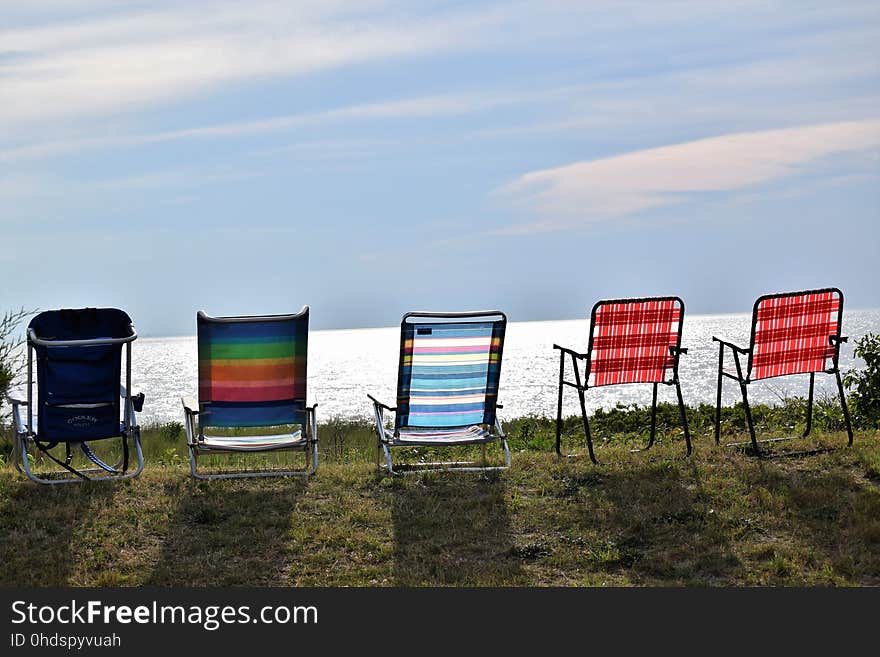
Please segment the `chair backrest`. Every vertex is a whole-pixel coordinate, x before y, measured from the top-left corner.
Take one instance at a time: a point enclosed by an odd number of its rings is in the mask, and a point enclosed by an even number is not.
[[[307,351],[309,310],[306,305],[298,314],[242,317],[211,317],[200,311],[198,317],[199,399],[199,427],[264,427],[306,423],[306,397]]]
[[[843,293],[837,288],[821,289],[766,295],[759,298],[754,304],[751,332],[751,351],[749,361],[749,379],[756,380],[785,375],[825,371],[831,358],[836,367],[839,345],[831,338],[839,338],[843,306]]]
[[[469,313],[438,313],[416,312],[405,315],[402,321],[396,420],[395,427],[452,428],[483,424],[494,424],[507,316],[497,310]]]
[[[27,334],[28,347],[36,354],[38,391],[37,400],[37,432],[41,440],[48,442],[71,442],[116,437],[122,434],[120,415],[121,352],[123,344],[133,341],[136,336],[130,317],[121,310],[109,308],[58,309],[41,312],[29,322]],[[32,389],[31,370],[29,369],[28,392]],[[126,369],[130,373],[130,363],[127,359]]]
[[[677,350],[680,346],[684,312],[684,302],[678,297],[653,297],[647,298],[601,300],[592,308],[587,377],[587,382],[590,387],[627,383],[664,382],[670,369],[677,378],[678,356]]]

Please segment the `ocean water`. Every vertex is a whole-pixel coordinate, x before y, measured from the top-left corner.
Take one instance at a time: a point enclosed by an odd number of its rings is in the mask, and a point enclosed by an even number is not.
[[[366,418],[372,412],[367,392],[394,406],[399,346],[399,327],[388,328],[310,331],[308,393],[309,403],[318,402],[318,421],[334,418]],[[558,372],[558,352],[552,349],[553,342],[585,352],[587,345],[588,319],[559,321],[510,322],[504,348],[500,393],[502,419],[530,415],[555,416]],[[147,394],[141,423],[182,420],[181,396],[197,397],[197,340],[193,337],[139,338],[133,345],[133,388]],[[710,340],[715,334],[747,347],[750,324],[750,314],[686,315],[682,344],[689,352],[681,357],[680,376],[686,404],[715,403],[718,345]],[[588,410],[612,407],[616,402],[650,404],[652,386],[635,384],[591,389],[587,394]],[[853,367],[852,340],[868,332],[880,332],[880,310],[847,310],[844,314],[843,333],[852,339],[841,350],[841,370]],[[804,375],[759,381],[749,386],[750,401],[774,403],[784,396],[806,395],[808,376]],[[816,396],[837,395],[833,376],[817,375]],[[740,398],[736,383],[726,380],[723,402],[730,405]],[[564,406],[565,414],[579,413],[576,393],[568,390]],[[674,388],[661,385],[659,400],[675,401]]]

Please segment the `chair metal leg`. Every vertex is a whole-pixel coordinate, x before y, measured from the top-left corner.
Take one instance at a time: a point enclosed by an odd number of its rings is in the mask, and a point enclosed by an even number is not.
[[[811,372],[810,375],[808,399],[808,404],[806,420],[806,427],[803,436],[804,438],[808,437],[811,431],[812,420],[815,372]]]
[[[687,453],[689,457],[692,453],[692,446],[690,436],[688,423],[680,384],[677,380],[675,384],[681,420],[683,426],[686,443]]]
[[[564,385],[563,381],[564,375],[564,352],[560,352],[559,384],[558,389],[557,415],[556,420],[556,450],[557,456],[561,456],[561,435],[562,415],[563,393]]]
[[[95,482],[104,481],[119,481],[136,477],[142,472],[144,465],[144,459],[140,441],[139,427],[133,427],[132,435],[137,463],[136,467],[132,472],[107,474],[107,471],[101,468],[93,468],[71,472],[74,476],[70,476],[64,471],[57,471],[41,475],[32,470],[28,459],[27,438],[19,435],[20,445],[20,470],[31,480],[39,484],[58,485],[77,483],[87,480]],[[61,465],[65,465],[70,468],[65,459],[50,459]],[[47,456],[51,457],[48,452],[44,452]],[[128,440],[123,435],[122,440]]]
[[[13,441],[13,458],[17,471],[24,473],[20,462],[20,458],[26,458],[27,451],[26,446],[26,438],[21,434],[17,432]]]
[[[756,455],[761,456],[762,453],[756,439],[756,435],[753,423],[753,421],[747,395],[747,385],[741,381],[740,384],[746,419],[752,444],[755,451]]]
[[[598,463],[594,453],[590,429],[585,404],[585,395],[583,390],[578,389],[579,398],[587,444],[590,458],[594,465]]]
[[[719,342],[719,356],[718,367],[717,390],[715,417],[715,440],[717,446],[720,442],[721,402],[722,398],[723,370],[724,345]]]
[[[839,369],[835,369],[835,373],[840,399],[843,412],[846,424],[848,436],[848,446],[852,446],[854,437],[852,428],[851,421],[845,394],[840,374]]]
[[[387,442],[382,442],[381,446],[384,452],[386,463],[385,467],[388,473],[393,476],[396,472],[394,471],[391,453],[389,448]]]
[[[644,450],[650,449],[654,444],[656,432],[656,413],[657,405],[658,383],[653,383],[653,393],[651,413],[650,438],[648,443],[645,447]]]

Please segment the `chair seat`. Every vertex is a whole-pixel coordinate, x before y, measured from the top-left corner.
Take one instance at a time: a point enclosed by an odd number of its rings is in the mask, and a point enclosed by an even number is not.
[[[484,443],[493,441],[497,436],[490,433],[479,425],[466,427],[446,429],[409,428],[400,429],[398,437],[386,431],[386,434],[394,445],[431,445],[440,444],[447,445]]]
[[[263,451],[277,449],[305,447],[308,443],[300,429],[292,434],[265,435],[255,436],[211,436],[205,435],[198,445],[199,450],[230,451]]]

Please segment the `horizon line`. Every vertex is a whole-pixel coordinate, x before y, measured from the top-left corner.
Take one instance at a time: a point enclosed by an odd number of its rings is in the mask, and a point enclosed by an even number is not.
[[[400,324],[380,325],[358,326],[315,328],[310,327],[310,331],[346,331],[373,330],[398,328]],[[577,317],[563,317],[540,319],[508,320],[508,324],[518,324],[548,322],[579,321],[589,321],[589,314]],[[196,333],[158,334],[139,332],[137,337],[145,339],[187,338],[196,337]],[[717,312],[705,313],[695,312],[685,313],[689,317],[716,317],[740,315],[751,316],[751,310],[735,312]],[[845,315],[854,312],[880,312],[880,307],[856,307],[843,310]],[[136,320],[133,324],[138,327]]]

